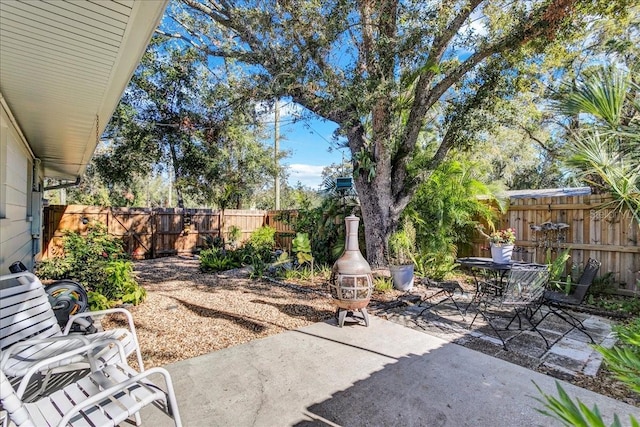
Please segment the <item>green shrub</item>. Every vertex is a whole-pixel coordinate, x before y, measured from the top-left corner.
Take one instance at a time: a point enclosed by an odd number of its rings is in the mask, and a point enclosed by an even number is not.
[[[312,279],[313,277],[313,271],[311,267],[304,266],[298,269],[297,268],[298,279],[304,281],[308,281]]]
[[[332,266],[331,266],[327,264],[322,264],[318,266],[314,269],[314,270],[318,276],[326,281],[330,278],[332,270]]]
[[[594,296],[605,295],[609,295],[613,293],[616,288],[615,275],[613,272],[608,272],[595,278],[594,279],[589,289],[589,294]]]
[[[273,250],[275,246],[275,235],[276,231],[275,228],[267,226],[262,226],[251,233],[248,243],[257,249],[264,249]]]
[[[92,291],[88,291],[88,300],[91,310],[95,311],[108,309],[112,307],[112,305],[108,298],[101,294],[97,292]]]
[[[346,212],[352,212],[356,215],[361,217],[360,208],[355,202],[355,198],[349,197],[343,199],[335,189],[335,181],[328,178],[325,182],[324,198],[321,206],[314,208],[303,208],[298,211],[297,219],[293,224],[297,233],[306,233],[314,238],[311,244],[311,251],[313,255],[315,264],[325,264],[332,265],[344,251],[345,235],[345,220]],[[364,226],[361,220],[359,227],[359,246],[364,256],[366,256],[364,240]],[[288,218],[278,218],[283,221]]]
[[[376,277],[374,280],[374,288],[376,291],[383,292],[388,292],[392,290],[393,288],[393,283],[391,278],[382,276],[380,277]]]
[[[220,248],[220,249],[224,247],[224,243],[222,238],[219,236],[205,235],[203,239],[204,247],[206,249],[216,248]]]
[[[107,282],[108,286],[96,290],[112,300],[119,300],[123,303],[128,303],[136,305],[143,301],[146,296],[146,290],[138,285],[133,276],[133,262],[122,260],[109,261],[105,269],[107,276]]]
[[[607,311],[624,313],[628,315],[637,317],[640,316],[640,298],[634,296],[612,295],[603,295],[596,297],[590,294],[587,298],[587,303]]]
[[[263,277],[266,273],[268,266],[264,252],[263,255],[252,246],[248,245],[243,248],[243,262],[250,266],[250,278],[259,278]]]
[[[434,280],[444,280],[449,274],[453,272],[458,265],[455,263],[456,259],[451,253],[444,251],[439,252],[419,253],[414,257],[415,271],[415,275],[421,277],[427,277]]]
[[[640,318],[637,318],[627,325],[615,325],[613,329],[621,343],[609,349],[601,346],[595,348],[601,353],[608,368],[615,374],[616,378],[625,384],[636,393],[640,395]]]
[[[273,260],[273,251],[275,247],[275,228],[264,226],[255,230],[251,235],[249,239],[244,246],[237,251],[237,257],[242,260],[242,263],[252,266],[252,277],[262,277],[266,271],[268,266]]]
[[[415,195],[402,216],[409,217],[416,230],[416,252],[423,260],[425,276],[435,279],[445,275],[455,266],[454,262],[458,255],[458,250],[471,251],[473,238],[480,224],[485,224],[493,229],[496,212],[492,204],[480,199],[478,195],[487,196],[500,206],[499,200],[494,197],[496,187],[484,185],[476,179],[477,165],[461,156],[454,154],[452,159],[442,163],[425,182],[420,185]]]
[[[565,249],[559,253],[555,260],[551,261],[551,248],[548,248],[546,254],[546,264],[550,265],[549,269],[550,275],[549,281],[559,281],[564,274],[566,264],[570,257],[570,248]]]
[[[237,258],[235,251],[227,251],[217,248],[210,248],[212,249],[207,249],[200,252],[200,269],[205,272],[213,272],[224,271],[240,267],[241,263]]]
[[[307,233],[297,233],[296,237],[292,241],[292,250],[296,253],[296,257],[298,265],[302,265],[306,263],[312,263],[313,259],[310,240]]]
[[[242,236],[242,231],[238,226],[234,225],[229,228],[228,233],[229,245],[230,243],[231,248],[235,249],[237,247],[238,243],[238,242]]]
[[[404,222],[402,229],[395,232],[390,236],[388,241],[389,255],[389,262],[393,265],[403,265],[412,263],[415,255],[415,240],[416,236],[415,229],[411,221],[407,219]]]
[[[129,283],[124,287],[122,297],[122,302],[128,304],[137,305],[141,303],[145,299],[147,294],[145,289],[141,286],[136,283]]]
[[[133,265],[124,251],[121,240],[108,234],[105,224],[97,222],[90,222],[87,227],[87,232],[84,236],[74,231],[65,231],[62,241],[63,249],[63,257],[45,260],[37,265],[36,274],[43,279],[70,279],[80,283],[88,290],[90,306],[92,310],[100,309],[111,306],[119,302],[125,302],[135,304],[141,303],[147,293],[138,284],[133,275]]]
[[[546,411],[538,409],[539,412],[550,417],[555,418],[568,427],[606,427],[599,409],[596,404],[591,409],[578,399],[576,404],[562,387],[557,380],[556,385],[558,393],[558,398],[545,393],[535,384],[544,399],[536,399],[545,404]],[[619,417],[614,414],[614,421],[610,427],[622,427]],[[632,426],[638,426],[638,422],[634,417],[630,415]]]

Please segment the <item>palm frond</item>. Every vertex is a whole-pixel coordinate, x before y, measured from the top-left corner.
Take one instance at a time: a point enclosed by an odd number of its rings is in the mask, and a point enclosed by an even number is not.
[[[629,74],[611,67],[600,69],[590,74],[581,82],[570,88],[567,94],[556,105],[556,110],[562,114],[576,116],[582,113],[587,113],[607,124],[611,129],[616,129],[620,123],[630,80]]]

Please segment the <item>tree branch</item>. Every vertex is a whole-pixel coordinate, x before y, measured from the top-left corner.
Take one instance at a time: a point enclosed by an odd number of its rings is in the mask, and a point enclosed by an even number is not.
[[[407,156],[411,153],[421,129],[423,128],[425,114],[434,103],[426,104],[425,99],[432,82],[437,73],[437,64],[439,64],[446,49],[453,38],[474,10],[478,7],[482,0],[470,0],[465,8],[457,15],[454,18],[447,27],[434,41],[428,55],[427,64],[423,67],[423,71],[416,86],[416,93],[407,124],[407,129],[406,136],[401,142],[399,153],[400,158],[403,156]]]
[[[408,172],[406,167],[417,142],[427,112],[441,97],[449,88],[480,63],[490,56],[494,54],[506,51],[515,51],[530,41],[542,36],[554,37],[564,20],[578,0],[554,0],[544,8],[534,11],[517,27],[509,34],[477,51],[441,79],[435,86],[431,87],[431,83],[435,70],[428,66],[425,73],[421,74],[416,85],[414,101],[407,122],[407,127],[402,139],[399,151],[395,155],[393,163],[394,176],[398,178],[399,184],[394,185],[394,193],[398,198],[405,192],[403,183],[406,179]],[[462,25],[457,17],[448,28],[453,29],[454,23]],[[450,34],[445,31],[442,36],[448,36],[450,41],[455,34]],[[434,50],[437,52],[446,48],[446,44]],[[468,6],[472,6],[478,0],[472,0]],[[440,45],[434,41],[434,47]]]
[[[535,142],[544,150],[553,155],[557,154],[557,150],[551,148],[546,145],[543,141],[538,138],[534,136],[533,132],[525,126],[521,124],[517,125],[527,134],[529,138]]]

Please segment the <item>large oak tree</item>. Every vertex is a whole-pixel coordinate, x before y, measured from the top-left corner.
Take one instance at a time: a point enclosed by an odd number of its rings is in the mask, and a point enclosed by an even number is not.
[[[165,21],[164,31],[209,54],[213,63],[217,57],[243,65],[255,84],[250,88],[256,96],[272,97],[287,96],[317,115],[339,125],[339,133],[347,139],[354,166],[356,187],[361,200],[368,259],[373,266],[384,266],[388,237],[398,226],[400,216],[418,187],[446,157],[452,148],[468,144],[472,136],[484,130],[483,111],[491,110],[495,96],[507,96],[518,77],[518,64],[536,61],[546,48],[584,25],[582,18],[606,7],[594,1],[568,0],[485,1],[477,0],[428,1],[412,0],[283,0],[277,1],[181,0],[169,9],[170,20]],[[614,2],[614,7],[623,7],[622,2]]]
[[[238,101],[230,77],[220,81],[206,66],[206,56],[194,49],[176,49],[166,43],[166,36],[153,38],[105,133],[110,142],[105,150],[94,158],[95,170],[112,189],[122,186],[133,189],[138,178],[165,171],[170,176],[178,207],[183,208],[191,204],[241,209],[252,200],[264,182],[275,173],[272,150],[262,144],[262,127],[254,116],[255,103]]]

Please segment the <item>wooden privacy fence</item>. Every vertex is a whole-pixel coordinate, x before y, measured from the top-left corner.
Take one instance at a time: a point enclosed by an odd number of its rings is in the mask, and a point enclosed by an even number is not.
[[[553,260],[561,249],[570,248],[569,269],[573,263],[581,268],[590,257],[601,261],[600,275],[611,272],[615,275],[614,281],[622,284],[617,292],[624,294],[639,294],[640,266],[640,227],[628,212],[615,213],[609,208],[602,209],[601,206],[613,199],[600,195],[572,196],[511,199],[508,212],[501,217],[496,227],[500,229],[509,228],[515,229],[517,238],[516,244],[518,251],[513,255],[521,258],[525,261],[542,263],[546,261],[547,248],[550,248]],[[544,233],[532,230],[532,226],[539,226],[547,222],[568,224],[563,237],[559,242],[553,234],[554,239],[544,239]],[[491,257],[488,241],[479,234],[473,243],[473,255],[478,256]]]
[[[173,255],[195,253],[206,246],[206,239],[220,237],[227,239],[231,228],[236,225],[241,231],[240,241],[246,240],[254,230],[264,225],[271,225],[277,229],[276,238],[278,246],[290,250],[293,233],[288,221],[280,221],[277,212],[258,210],[224,210],[164,208],[153,209],[137,208],[115,208],[78,205],[56,205],[46,207],[44,211],[44,234],[43,258],[55,256],[61,252],[61,242],[65,230],[86,233],[87,225],[94,220],[106,224],[108,233],[122,239],[126,251],[135,258],[152,258]],[[296,212],[283,215],[295,218]]]
[[[542,263],[546,262],[547,247],[551,247],[552,258],[556,257],[560,249],[571,248],[570,264],[583,265],[590,256],[602,262],[600,274],[612,272],[616,281],[623,284],[619,292],[625,294],[638,294],[640,275],[640,227],[629,214],[614,214],[611,209],[600,209],[600,205],[612,199],[597,195],[523,198],[512,198],[508,212],[498,221],[497,228],[515,228],[518,250],[516,256],[528,261]],[[229,229],[235,225],[241,229],[241,241],[246,240],[254,230],[264,225],[275,227],[277,246],[290,252],[292,239],[296,236],[293,227],[298,215],[297,211],[225,210],[163,208],[157,209],[129,208],[106,208],[77,205],[51,206],[45,208],[43,259],[59,252],[64,229],[85,232],[86,226],[92,219],[104,223],[111,234],[123,239],[127,252],[136,258],[151,258],[179,254],[194,253],[205,247],[205,239],[213,237],[228,237]],[[568,224],[563,241],[549,245],[530,228],[547,222]],[[490,256],[487,240],[478,235],[473,241],[471,251],[458,255]]]

